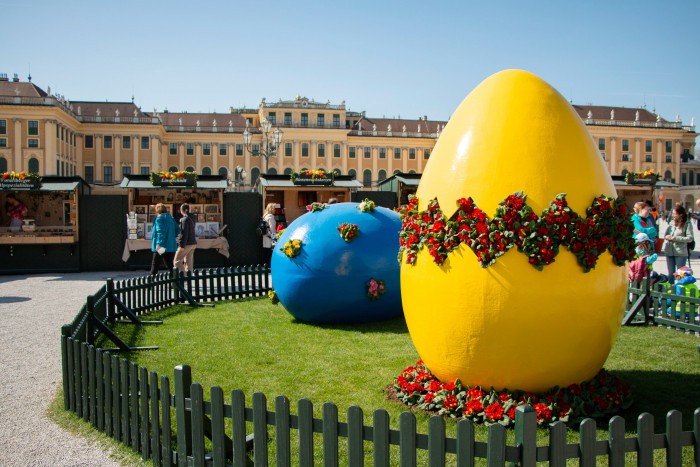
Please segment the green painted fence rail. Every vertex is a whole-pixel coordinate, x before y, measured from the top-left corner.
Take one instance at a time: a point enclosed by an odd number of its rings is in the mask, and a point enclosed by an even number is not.
[[[662,326],[684,332],[700,335],[700,321],[699,316],[700,298],[692,290],[690,296],[677,295],[671,292],[666,284],[658,284],[650,285],[648,279],[644,279],[640,284],[631,283],[628,289],[629,294],[626,311],[623,320],[624,325],[651,325]]]
[[[664,433],[654,433],[654,417],[646,413],[637,417],[636,436],[626,437],[625,420],[617,415],[608,422],[608,439],[596,439],[596,421],[588,419],[580,423],[578,443],[568,443],[566,425],[559,421],[549,428],[549,446],[537,446],[537,414],[528,406],[517,408],[514,445],[507,444],[505,428],[500,425],[489,426],[487,442],[476,441],[474,424],[468,420],[457,421],[455,437],[446,436],[446,419],[435,415],[428,420],[428,433],[418,433],[415,414],[406,411],[399,416],[397,429],[390,428],[389,414],[381,409],[367,414],[358,406],[348,408],[345,421],[339,421],[338,407],[331,403],[323,404],[321,418],[315,418],[313,403],[306,399],[299,400],[294,411],[286,397],[278,396],[270,403],[262,392],[253,394],[250,408],[242,391],[234,390],[226,395],[218,385],[205,392],[201,385],[193,382],[191,368],[186,365],[175,367],[172,392],[169,378],[147,370],[108,350],[96,348],[89,338],[92,334],[90,322],[100,318],[106,322],[126,319],[109,299],[116,296],[126,307],[133,307],[138,315],[179,302],[181,295],[174,281],[181,281],[185,290],[198,301],[211,301],[264,295],[269,289],[269,270],[265,266],[198,271],[189,279],[174,273],[166,273],[150,280],[138,279],[109,283],[88,299],[72,323],[63,327],[61,341],[64,406],[99,430],[128,446],[158,466],[231,466],[260,465],[338,466],[341,461],[349,466],[363,466],[369,452],[375,466],[417,466],[425,456],[429,466],[485,464],[489,466],[517,465],[531,466],[541,461],[561,467],[574,458],[582,466],[593,466],[602,461],[611,466],[625,466],[629,460],[626,454],[633,453],[639,466],[654,466],[654,453],[663,449],[667,466],[682,466],[684,449],[692,449],[694,465],[700,465],[700,407],[693,413],[693,431],[682,431],[682,414],[675,410],[668,411]],[[321,439],[322,459],[316,458],[314,445]],[[149,292],[148,284],[161,290]]]

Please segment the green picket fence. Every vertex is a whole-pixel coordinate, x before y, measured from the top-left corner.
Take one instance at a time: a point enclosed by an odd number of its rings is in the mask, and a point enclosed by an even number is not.
[[[504,426],[489,426],[487,442],[476,441],[473,422],[466,420],[457,421],[455,438],[446,436],[446,420],[438,415],[429,418],[427,434],[417,432],[416,416],[411,411],[400,414],[397,430],[391,429],[388,412],[381,410],[373,411],[370,424],[359,406],[348,408],[347,421],[340,422],[336,405],[329,403],[322,405],[322,418],[315,418],[312,403],[306,399],[299,400],[293,414],[287,397],[281,396],[274,398],[274,410],[270,410],[266,395],[253,393],[251,407],[246,406],[245,395],[239,390],[232,391],[227,400],[220,387],[212,387],[206,396],[201,384],[193,383],[191,369],[186,365],[175,367],[172,393],[169,379],[87,342],[91,322],[108,322],[113,311],[114,321],[125,317],[113,298],[144,313],[148,311],[148,302],[152,297],[154,309],[178,302],[183,294],[174,284],[183,278],[175,273],[166,273],[149,283],[164,290],[149,292],[141,279],[113,283],[102,288],[80,311],[73,323],[64,326],[61,341],[63,375],[64,407],[89,422],[99,430],[127,445],[157,466],[226,466],[265,465],[338,466],[341,458],[347,465],[362,466],[369,451],[375,466],[413,466],[427,462],[431,466],[472,466],[478,461],[490,466],[502,466],[508,463],[529,466],[541,462],[563,467],[569,459],[578,459],[579,465],[592,466],[604,459],[611,466],[626,466],[631,452],[640,466],[654,466],[654,452],[663,449],[667,466],[682,466],[684,448],[692,450],[694,465],[700,465],[700,407],[693,413],[693,431],[682,431],[682,414],[674,409],[667,414],[665,433],[654,433],[654,417],[648,413],[638,416],[635,437],[626,437],[625,419],[617,416],[609,421],[607,440],[596,439],[596,421],[588,419],[580,424],[578,443],[567,443],[565,424],[558,422],[549,427],[549,445],[538,447],[536,414],[530,406],[517,408],[514,445],[508,445]],[[215,270],[195,275],[183,289],[199,300],[234,299],[265,294],[269,287],[268,268],[252,267],[244,274],[242,270]],[[321,439],[322,459],[315,457],[314,443]],[[91,319],[89,309],[97,315]]]
[[[673,289],[669,288],[667,284],[658,284],[650,285],[648,279],[644,279],[640,284],[631,283],[628,289],[629,297],[623,324],[639,325],[641,324],[662,326],[684,332],[700,335],[700,321],[698,317],[700,313],[700,297],[693,292],[688,296],[675,294]]]

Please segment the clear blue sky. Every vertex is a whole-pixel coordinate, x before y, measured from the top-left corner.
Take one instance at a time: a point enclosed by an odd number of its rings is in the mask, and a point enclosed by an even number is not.
[[[650,1],[646,0],[584,1],[387,1],[216,1],[106,0],[54,1],[0,0],[4,47],[0,62],[0,73],[18,73],[24,82],[30,69],[34,83],[72,100],[129,101],[132,95],[143,110],[228,111],[228,107],[256,107],[264,96],[269,101],[303,96],[336,104],[344,100],[349,110],[364,111],[370,116],[447,119],[465,96],[482,80],[501,69],[522,68],[541,76],[573,103],[654,108],[666,119],[675,120],[677,113],[686,125],[693,116],[700,127],[700,67],[699,48],[700,0]]]

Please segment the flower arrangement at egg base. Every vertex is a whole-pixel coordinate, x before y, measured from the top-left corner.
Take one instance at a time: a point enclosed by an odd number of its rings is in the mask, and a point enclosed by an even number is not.
[[[357,224],[349,223],[343,223],[336,229],[340,232],[340,237],[346,242],[350,242],[354,240],[358,237],[360,232]]]
[[[378,280],[371,278],[367,283],[367,294],[371,301],[376,300],[380,298],[386,291],[385,282],[382,280]]]
[[[327,207],[327,203],[314,202],[311,204],[306,206],[306,211],[309,212],[316,212],[321,211]]]
[[[630,386],[619,378],[602,369],[591,380],[561,388],[555,387],[541,394],[535,394],[519,390],[511,391],[506,389],[499,391],[493,389],[485,390],[478,386],[472,387],[462,385],[459,379],[446,383],[439,381],[430,371],[420,359],[416,364],[405,369],[387,389],[388,396],[410,407],[428,412],[453,418],[466,418],[475,423],[487,425],[500,424],[506,427],[514,426],[516,408],[521,405],[531,405],[536,412],[538,426],[542,427],[558,421],[571,425],[579,424],[585,418],[601,419],[610,417],[631,406],[633,400]]]
[[[273,305],[277,305],[279,302],[279,298],[273,288],[268,291],[268,297]]]
[[[301,252],[302,246],[302,240],[298,239],[293,239],[287,241],[280,249],[287,257],[292,258],[296,257]]]
[[[357,208],[362,212],[369,213],[373,211],[376,207],[376,203],[368,198],[365,198],[362,202],[358,204]]]
[[[526,203],[526,195],[518,192],[510,195],[500,203],[493,218],[489,220],[484,211],[477,207],[471,197],[457,200],[458,209],[451,218],[446,219],[436,198],[431,200],[425,210],[419,212],[417,196],[410,198],[408,205],[399,211],[402,217],[402,229],[399,234],[399,262],[404,258],[407,264],[414,264],[420,250],[426,247],[436,264],[441,265],[452,251],[464,242],[474,252],[481,267],[488,267],[513,247],[528,256],[528,262],[538,270],[554,262],[562,245],[575,255],[580,266],[587,272],[594,268],[598,259],[606,250],[610,252],[614,264],[622,266],[634,257],[633,227],[623,198],[614,199],[603,195],[595,197],[584,218],[572,211],[567,202],[565,193],[559,194],[539,216]]]

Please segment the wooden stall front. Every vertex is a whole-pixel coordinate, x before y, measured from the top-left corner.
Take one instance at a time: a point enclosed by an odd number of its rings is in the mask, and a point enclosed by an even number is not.
[[[315,202],[327,203],[331,198],[335,198],[338,203],[351,201],[351,193],[362,188],[363,185],[352,176],[337,175],[328,179],[315,179],[299,177],[292,181],[290,175],[264,174],[257,179],[256,188],[262,196],[263,208],[269,203],[275,203],[286,217],[286,222],[289,223],[307,212],[305,207]]]
[[[223,222],[223,195],[228,183],[224,176],[215,175],[209,176],[199,175],[196,180],[186,180],[171,182],[157,180],[154,185],[149,175],[126,175],[120,186],[128,190],[128,214],[124,221],[127,225],[122,260],[133,268],[141,268],[150,263],[152,224],[157,215],[155,208],[160,202],[167,207],[168,211],[178,222],[181,217],[180,206],[184,203],[190,204],[190,214],[197,217],[195,231],[197,238],[197,248],[195,254],[195,267],[218,265],[225,265],[229,254],[229,244],[223,232],[226,227]],[[207,250],[218,252],[220,260],[212,262]]]
[[[0,273],[9,274],[47,272],[76,272],[80,270],[79,238],[79,199],[81,195],[90,193],[90,186],[80,177],[44,176],[36,183],[23,183],[16,180],[0,180],[0,204],[3,208],[0,217]],[[26,208],[21,227],[11,227],[7,207],[10,193]]]
[[[651,201],[660,213],[664,208],[664,198],[663,189],[677,189],[679,185],[661,180],[629,179],[626,181],[625,176],[612,176],[618,197],[623,196],[630,211],[636,202],[641,201]]]
[[[408,204],[409,195],[415,195],[417,189],[421,178],[422,174],[404,173],[397,173],[378,183],[378,191],[386,191],[396,193],[397,206],[404,206]]]

